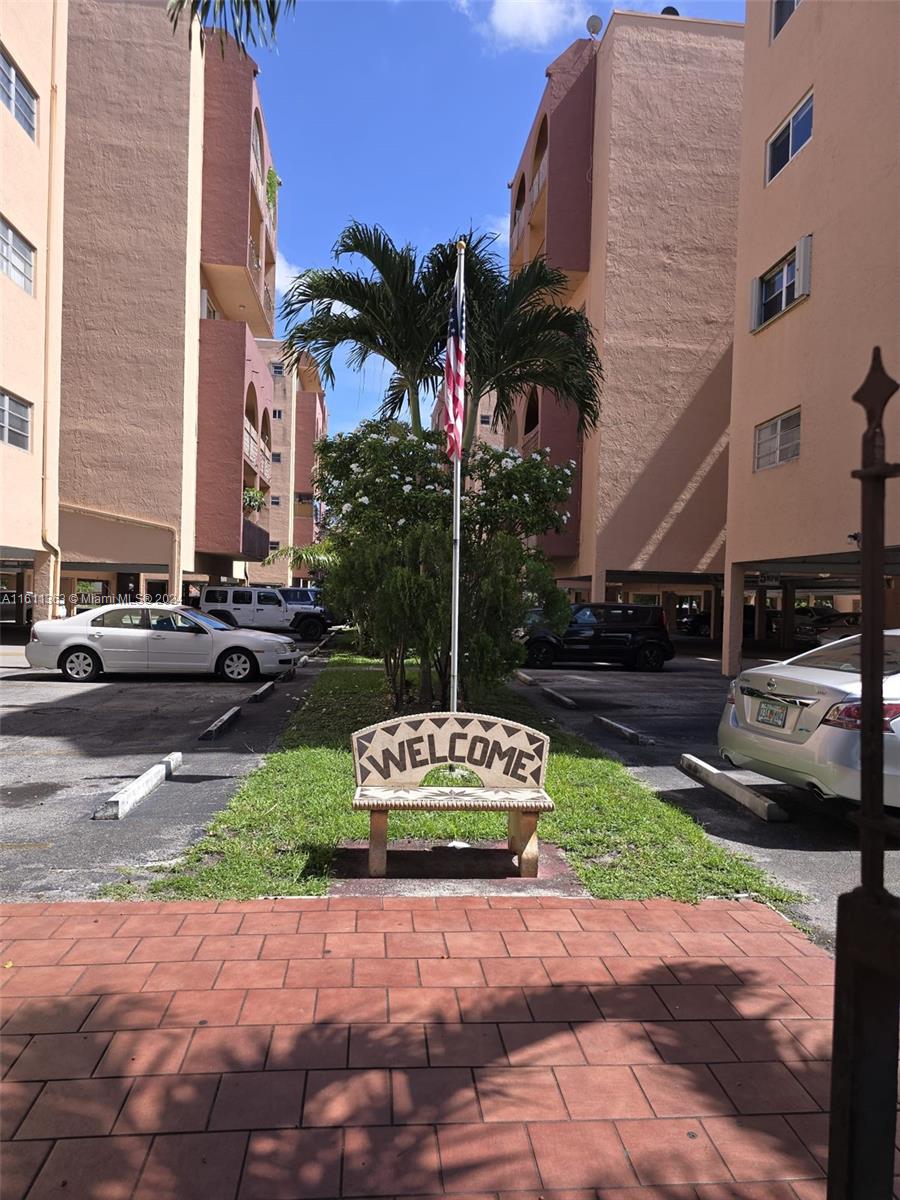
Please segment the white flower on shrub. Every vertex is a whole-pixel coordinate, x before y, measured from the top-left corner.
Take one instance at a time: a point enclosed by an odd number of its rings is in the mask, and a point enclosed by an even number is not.
[[[411,490],[411,484],[407,483],[403,485],[402,491],[405,493],[409,493]]]
[[[341,510],[344,515],[350,512],[352,507],[349,502],[343,505]]]
[[[361,504],[368,505],[369,503],[369,499],[365,496],[361,496],[359,499]]]
[[[565,511],[562,515],[562,519],[563,523],[567,523],[570,518],[570,513]]]

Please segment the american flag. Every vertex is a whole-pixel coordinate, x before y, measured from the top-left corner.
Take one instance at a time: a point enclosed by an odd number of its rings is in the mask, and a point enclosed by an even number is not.
[[[451,459],[461,458],[465,409],[465,311],[464,254],[459,252],[449,320],[444,382],[445,404],[445,429],[448,441],[448,454]]]

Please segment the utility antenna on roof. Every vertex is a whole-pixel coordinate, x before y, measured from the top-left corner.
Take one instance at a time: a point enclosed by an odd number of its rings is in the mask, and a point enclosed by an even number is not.
[[[591,38],[595,38],[601,31],[603,24],[602,18],[596,15],[590,15],[586,23],[586,27]]]

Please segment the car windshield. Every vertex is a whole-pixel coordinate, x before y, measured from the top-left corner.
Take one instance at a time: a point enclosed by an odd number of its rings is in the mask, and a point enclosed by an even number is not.
[[[307,588],[281,588],[280,592],[285,601],[290,604],[318,604],[318,594],[317,589]]]
[[[207,613],[191,608],[187,608],[182,610],[193,619],[202,624],[215,630],[227,631],[231,628],[223,622]]]
[[[789,661],[793,664],[820,670],[829,670],[860,675],[861,667],[861,637],[856,636],[812,650]],[[900,635],[885,635],[884,646],[883,675],[888,676],[900,672]]]

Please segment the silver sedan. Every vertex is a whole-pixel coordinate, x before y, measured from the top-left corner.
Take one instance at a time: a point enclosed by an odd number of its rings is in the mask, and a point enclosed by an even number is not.
[[[837,796],[860,801],[860,718],[861,714],[860,639],[858,635],[823,646],[780,663],[746,670],[732,683],[718,729],[719,752],[732,766],[749,769],[777,780],[805,787],[821,797]],[[883,733],[884,737],[884,804],[900,808],[900,629],[885,632]]]
[[[215,673],[236,683],[262,675],[276,675],[296,665],[300,654],[293,640],[282,635],[233,628],[206,613],[178,606],[126,604],[94,608],[67,619],[38,621],[34,626],[24,654],[32,667],[57,668],[69,679],[82,682],[94,681],[102,672],[167,672]]]

